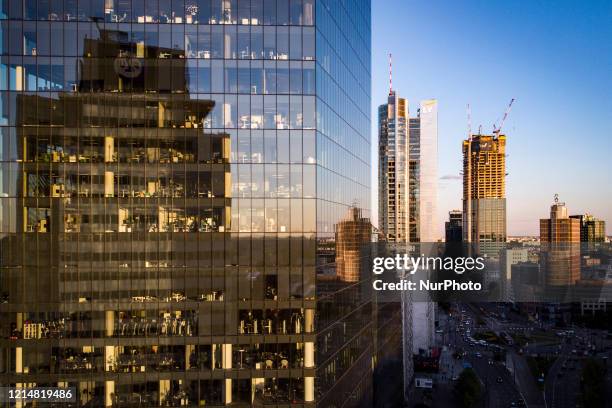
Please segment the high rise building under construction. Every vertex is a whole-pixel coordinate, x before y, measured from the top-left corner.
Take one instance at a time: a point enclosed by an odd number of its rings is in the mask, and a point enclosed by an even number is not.
[[[505,159],[506,137],[498,132],[491,135],[471,135],[469,139],[463,141],[463,235],[464,241],[475,243],[480,252],[492,256],[497,256],[506,240],[506,210],[505,183],[506,163]]]

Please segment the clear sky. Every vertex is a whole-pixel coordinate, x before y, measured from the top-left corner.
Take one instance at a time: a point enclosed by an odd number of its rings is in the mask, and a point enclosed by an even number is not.
[[[385,102],[388,91],[388,52],[393,53],[393,88],[410,102],[410,111],[415,114],[418,100],[436,97],[439,104],[439,226],[441,234],[449,209],[461,209],[461,141],[467,134],[466,104],[471,103],[473,130],[481,124],[484,132],[491,132],[493,123],[501,118],[511,98],[517,98],[502,132],[507,134],[507,183],[508,235],[538,234],[539,218],[547,217],[555,192],[566,203],[571,214],[587,212],[606,220],[608,235],[612,230],[612,42],[612,0],[569,1],[490,1],[454,0],[442,1],[372,0],[372,108],[373,162],[376,163],[377,126],[376,107]],[[376,177],[377,169],[374,165],[373,194],[377,192]],[[377,214],[377,201],[373,199],[373,214]]]

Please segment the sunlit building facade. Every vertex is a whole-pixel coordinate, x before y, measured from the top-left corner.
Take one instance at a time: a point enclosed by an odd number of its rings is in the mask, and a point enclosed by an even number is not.
[[[386,104],[379,106],[378,110],[379,144],[378,148],[379,168],[379,228],[385,241],[390,242],[404,243],[409,241],[409,127],[408,104],[406,99],[398,97],[395,91],[390,90]]]
[[[0,384],[74,387],[77,393],[75,406],[248,406],[253,404],[327,406],[340,395],[358,403],[372,398],[372,360],[377,351],[371,299],[344,299],[342,304],[330,301],[340,289],[320,284],[322,243],[334,237],[335,226],[355,203],[369,216],[370,174],[370,2],[358,0],[345,3],[321,0],[100,0],[28,1],[3,2],[0,11],[1,46],[0,83]]]
[[[438,180],[437,173],[438,156],[437,103],[435,99],[421,101],[416,117],[409,119],[409,168],[408,172],[409,210],[409,242],[436,243],[439,238],[437,219],[437,186]]]
[[[351,208],[346,218],[337,224],[335,242],[336,247],[335,252],[336,274],[339,280],[346,282],[358,282],[361,278],[363,258],[362,253],[367,249],[366,245],[372,241],[372,226],[370,220],[361,216],[361,211],[357,208]]]
[[[462,149],[463,157],[463,231],[464,241],[473,243],[481,253],[494,257],[499,257],[499,251],[503,248],[507,238],[506,217],[505,181],[506,173],[506,135],[482,135],[470,135],[470,139],[463,141]]]
[[[410,243],[428,243],[437,242],[439,238],[437,219],[437,157],[438,141],[437,118],[437,101],[433,99],[421,101],[415,117],[410,117],[407,100],[398,96],[395,91],[390,90],[386,104],[380,106],[378,110],[379,138],[379,225],[382,239],[389,243],[389,247],[401,254],[406,251]],[[403,355],[404,399],[409,400],[414,375],[413,354],[427,353],[433,345],[435,321],[435,304],[426,298],[414,302],[411,295],[402,294],[401,300],[402,322],[402,337],[401,346]]]
[[[584,243],[598,243],[605,242],[606,238],[605,234],[606,230],[605,221],[597,218],[592,215],[588,214],[582,214],[578,215],[571,215],[570,218],[577,219],[580,221],[580,241]]]
[[[556,195],[555,200],[550,209],[550,219],[540,219],[540,243],[541,247],[540,260],[546,284],[552,286],[568,287],[576,284],[580,278],[580,219],[570,218],[565,203],[559,201]]]
[[[421,101],[416,117],[409,117],[408,101],[397,96],[395,91],[390,90],[387,103],[378,108],[379,142],[379,227],[386,242],[436,242],[439,237],[437,226],[437,101],[433,99]]]

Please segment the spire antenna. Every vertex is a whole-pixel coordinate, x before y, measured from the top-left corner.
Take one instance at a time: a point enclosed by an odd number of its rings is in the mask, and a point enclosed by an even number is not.
[[[389,94],[392,94],[392,55],[393,54],[389,53]]]
[[[469,103],[467,105],[467,126],[468,140],[471,141],[472,139],[472,131],[471,112],[471,107]]]

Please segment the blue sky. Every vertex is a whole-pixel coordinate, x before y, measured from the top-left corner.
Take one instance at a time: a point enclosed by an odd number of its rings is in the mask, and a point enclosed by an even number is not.
[[[438,1],[374,0],[372,6],[372,105],[373,158],[376,163],[377,122],[375,108],[384,102],[388,91],[388,52],[393,53],[393,88],[410,102],[410,109],[415,114],[418,100],[436,97],[439,104],[439,214],[440,232],[449,210],[461,208],[461,141],[467,133],[466,104],[471,104],[473,130],[483,125],[483,132],[491,132],[493,123],[501,118],[511,98],[517,98],[503,131],[508,136],[507,181],[508,235],[538,234],[539,218],[547,217],[555,192],[566,202],[571,214],[588,212],[606,220],[608,233],[612,230],[612,70],[612,3],[608,0],[571,1]],[[373,194],[376,194],[376,177],[374,177]]]

